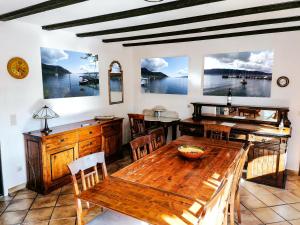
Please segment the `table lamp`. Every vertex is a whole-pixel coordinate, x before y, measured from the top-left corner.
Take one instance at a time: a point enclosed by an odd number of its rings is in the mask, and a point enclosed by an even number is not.
[[[51,109],[47,106],[45,104],[45,106],[41,108],[38,112],[33,115],[33,118],[36,119],[45,119],[45,126],[43,130],[40,131],[43,133],[48,134],[53,131],[50,129],[49,129],[47,120],[59,117],[59,115],[57,114]]]

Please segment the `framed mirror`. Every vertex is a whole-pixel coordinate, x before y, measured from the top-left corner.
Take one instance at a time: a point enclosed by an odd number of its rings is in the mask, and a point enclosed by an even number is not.
[[[109,101],[110,105],[114,104],[118,104],[123,103],[124,99],[123,84],[123,73],[121,65],[118,61],[113,61],[110,65],[109,71],[108,74],[109,96]]]

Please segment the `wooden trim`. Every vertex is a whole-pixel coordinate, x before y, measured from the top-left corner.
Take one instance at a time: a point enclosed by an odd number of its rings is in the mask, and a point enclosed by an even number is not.
[[[167,3],[159,4],[151,6],[140,8],[128,10],[125,11],[108,14],[97,16],[81,19],[65,22],[48,25],[41,27],[46,30],[54,30],[72,27],[85,25],[104,22],[122,19],[151,14],[156,13],[179,9],[193,6],[207,4],[215,2],[223,1],[225,0],[185,0],[183,1],[175,1]]]
[[[81,2],[88,1],[86,0],[66,0],[62,1],[56,0],[51,0],[27,7],[14,11],[10,12],[0,15],[0,21],[7,21],[23,17],[39,13],[47,11],[58,8],[64,7],[70,5],[76,4]]]
[[[240,28],[257,26],[289,22],[300,21],[300,16],[295,16],[293,17],[289,17],[270,19],[254,21],[245,22],[228,24],[206,27],[191,29],[187,29],[185,30],[168,32],[142,35],[123,37],[117,38],[105,39],[101,40],[105,43],[118,42],[136,40],[154,38],[166,37],[179,35],[183,35],[195,33],[199,33],[206,32],[224,30],[229,29]]]
[[[189,42],[207,40],[220,39],[224,38],[237,37],[248,36],[264,34],[276,33],[289,32],[294,31],[298,31],[300,30],[300,26],[295,26],[291,27],[275,28],[259,30],[247,31],[231,33],[227,33],[214,35],[201,36],[195,37],[182,38],[154,41],[143,42],[131,43],[127,43],[123,44],[124,47],[141,46],[150,45],[165,44],[176,43]]]
[[[199,22],[208,21],[220,19],[243,16],[276,11],[296,8],[300,8],[300,1],[292,1],[288,2],[261,6],[256,7],[248,8],[241,9],[210,14],[184,18],[166,21],[159,22],[140,25],[127,27],[118,28],[99,31],[90,32],[82,33],[77,34],[78,37],[86,37],[103,35],[119,33],[137,31],[150,29],[164,27],[180,25]]]

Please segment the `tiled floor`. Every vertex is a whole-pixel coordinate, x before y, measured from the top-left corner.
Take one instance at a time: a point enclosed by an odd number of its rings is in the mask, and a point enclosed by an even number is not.
[[[0,199],[0,225],[13,225],[17,224],[40,225],[72,225],[76,224],[76,213],[74,205],[74,198],[72,185],[67,185],[45,196],[36,193],[29,190],[22,190],[15,193],[8,197]],[[241,190],[242,214],[242,225],[259,225],[263,224],[284,225],[300,225],[300,177],[289,175],[288,178],[286,190],[279,189],[244,181],[243,180]],[[129,156],[124,159],[116,162],[107,167],[110,174],[130,163]]]

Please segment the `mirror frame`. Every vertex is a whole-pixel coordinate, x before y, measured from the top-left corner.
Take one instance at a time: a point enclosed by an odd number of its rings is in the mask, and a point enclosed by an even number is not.
[[[114,60],[115,61],[112,61],[109,67],[108,74],[108,85],[109,99],[109,103],[110,105],[119,104],[124,102],[124,95],[123,78],[123,72],[122,67],[120,63],[118,61]],[[113,102],[112,103],[111,96],[111,92],[110,79],[116,76],[120,76],[121,78],[121,85],[122,99],[121,101]],[[120,72],[118,73],[114,73],[112,72],[113,66],[116,62],[118,64],[120,68]]]

